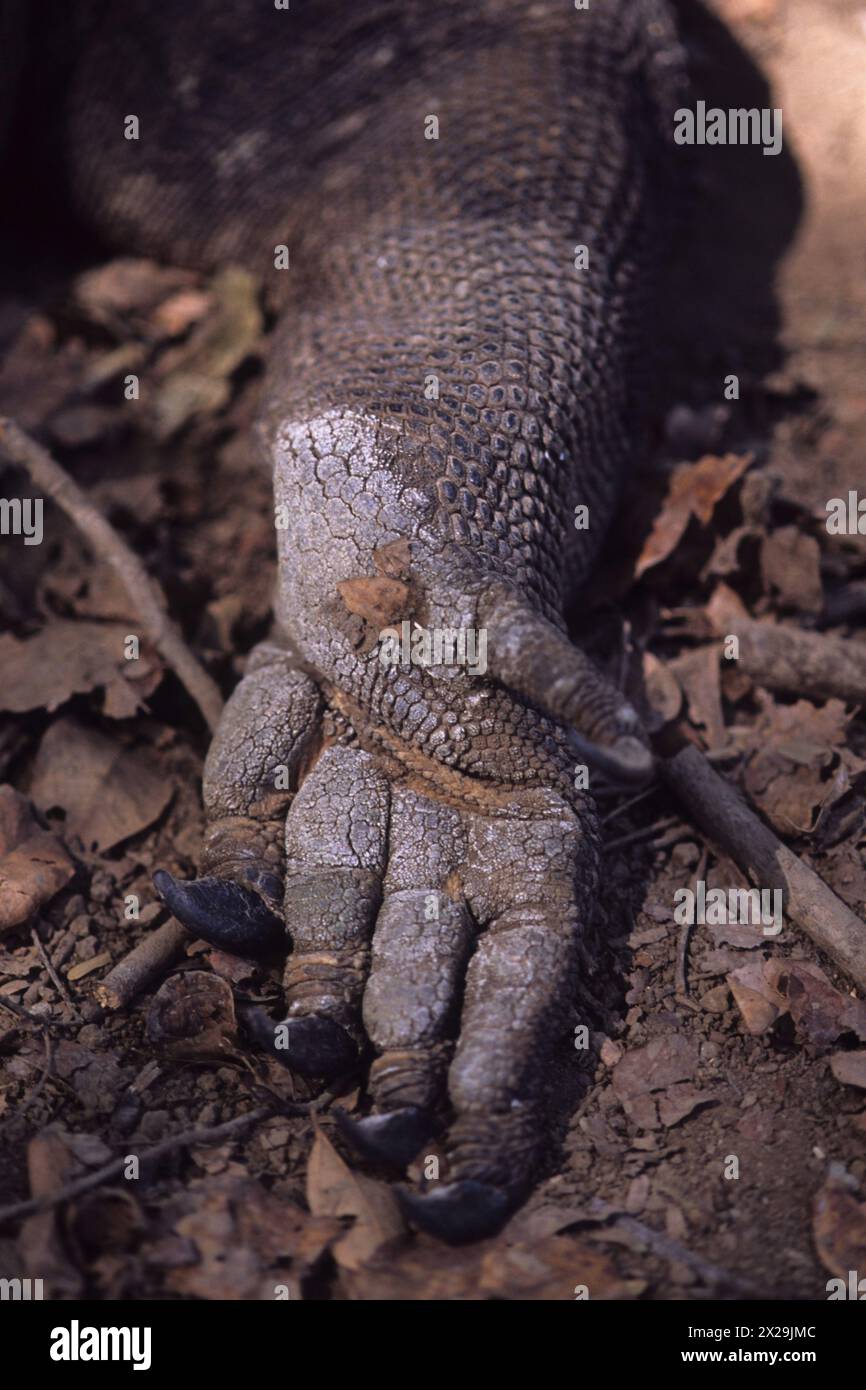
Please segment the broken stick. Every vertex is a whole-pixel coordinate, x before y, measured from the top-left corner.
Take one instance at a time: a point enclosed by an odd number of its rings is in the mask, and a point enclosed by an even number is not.
[[[866,925],[811,868],[781,842],[748,806],[738,791],[715,772],[698,749],[691,745],[661,763],[661,773],[693,820],[708,837],[734,861],[757,887],[783,889],[785,914],[861,988],[866,991]]]
[[[167,615],[164,596],[139,559],[95,506],[47,450],[9,418],[0,417],[0,453],[26,470],[33,482],[62,508],[87,538],[97,556],[110,564],[117,573],[150,639],[198,706],[212,732],[216,727],[223,707],[222,697],[218,687],[187,646],[175,625]]]
[[[790,626],[739,618],[731,624],[730,632],[739,638],[739,669],[760,685],[769,689],[796,693],[809,698],[836,697],[845,701],[866,704],[866,644],[819,634]]]
[[[592,1221],[609,1222],[637,1240],[658,1257],[684,1264],[695,1273],[704,1285],[710,1289],[722,1287],[745,1298],[758,1298],[762,1293],[756,1285],[704,1259],[674,1240],[631,1215],[621,1211],[600,1198],[592,1198],[587,1206],[587,1215]]]
[[[158,978],[180,958],[186,946],[193,938],[188,930],[172,918],[156,930],[150,933],[96,985],[95,993],[100,1005],[111,1010],[117,1010],[126,1006],[151,983]]]
[[[45,1211],[103,1185],[121,1175],[127,1162],[128,1155],[123,1155],[47,1193],[0,1208],[0,1225]],[[245,1130],[270,1117],[274,1112],[274,1105],[266,1105],[245,1113],[214,1127],[197,1127],[168,1138],[137,1154],[140,1162],[154,1164],[163,1157],[184,1148],[215,1145],[236,1137]],[[306,1109],[283,1105],[284,1113],[306,1113]]]

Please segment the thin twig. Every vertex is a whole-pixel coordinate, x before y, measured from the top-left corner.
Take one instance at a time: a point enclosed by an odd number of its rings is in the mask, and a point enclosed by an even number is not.
[[[41,1028],[53,1028],[61,1031],[80,1027],[80,1017],[73,1021],[66,1021],[47,1016],[39,1015],[27,1009],[7,996],[0,995],[0,1007],[4,1007],[17,1017],[33,1026]]]
[[[606,825],[614,819],[643,801],[648,797],[657,793],[659,784],[654,780],[649,786],[628,800],[622,803],[604,816],[601,820],[601,825]]]
[[[49,1032],[46,1028],[43,1032],[43,1042],[45,1054],[44,1066],[38,1082],[36,1086],[27,1099],[20,1112],[23,1117],[35,1104],[41,1093],[49,1076],[53,1074],[54,1046]]]
[[[44,966],[51,980],[62,999],[69,1004],[75,1014],[78,1015],[78,1008],[67,986],[58,973],[43,942],[38,934],[38,929],[35,925],[31,930],[31,937],[37,949]]]
[[[866,648],[863,644],[803,630],[790,625],[747,619],[731,620],[728,631],[739,638],[739,669],[757,683],[769,689],[795,693],[808,698],[834,697],[861,705],[866,703]]]
[[[33,1014],[23,1006],[19,1004],[7,996],[0,995],[0,1007],[4,1007],[17,1017],[32,1024],[43,1025],[44,1020],[37,1015]]]
[[[51,1193],[0,1208],[0,1224],[45,1211],[94,1189],[122,1174],[128,1159],[128,1154],[107,1162],[99,1168],[68,1183]],[[140,1163],[152,1163],[181,1148],[213,1145],[232,1137],[275,1113],[273,1106],[262,1106],[217,1126],[194,1128],[164,1140],[137,1155]]]
[[[651,839],[660,832],[668,831],[676,825],[681,824],[680,817],[672,816],[660,820],[650,825],[626,834],[604,844],[603,850],[605,854],[628,845]]]
[[[112,566],[122,583],[148,636],[198,706],[210,729],[214,731],[224,705],[218,687],[190,650],[167,613],[164,596],[139,559],[97,508],[47,450],[7,417],[0,417],[0,451],[12,462],[24,468],[35,485],[55,501],[69,516],[87,538],[96,554]]]
[[[600,1222],[613,1221],[614,1226],[628,1232],[650,1249],[656,1255],[683,1264],[695,1273],[708,1288],[724,1287],[752,1299],[760,1294],[755,1285],[704,1259],[672,1239],[632,1216],[622,1213],[602,1199],[596,1198],[590,1201],[586,1209],[589,1218]]]

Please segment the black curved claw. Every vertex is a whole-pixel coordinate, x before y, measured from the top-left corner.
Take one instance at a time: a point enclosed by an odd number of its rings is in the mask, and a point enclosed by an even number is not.
[[[397,1187],[398,1198],[408,1220],[419,1229],[453,1245],[468,1243],[493,1235],[498,1231],[515,1205],[504,1192],[490,1185],[469,1179],[450,1183],[421,1194],[404,1187]]]
[[[343,1028],[332,1020],[318,1015],[285,1019],[281,1022],[274,1021],[261,1007],[253,1006],[241,1010],[241,1017],[252,1038],[286,1068],[306,1078],[318,1078],[329,1080],[349,1072],[358,1061],[359,1053],[357,1046]]]
[[[255,958],[268,956],[286,946],[285,926],[256,892],[234,881],[208,877],[183,882],[175,880],[167,871],[159,870],[153,876],[154,886],[171,913],[189,930],[214,946],[240,956]]]
[[[339,1108],[335,1108],[334,1113],[341,1132],[359,1154],[374,1161],[402,1167],[411,1162],[427,1139],[431,1137],[434,1127],[429,1113],[417,1107],[412,1106],[381,1114],[355,1119]]]
[[[596,743],[574,729],[568,729],[567,736],[571,749],[588,765],[617,785],[639,786],[649,782],[655,770],[655,760],[651,751],[636,736],[628,735],[620,737],[611,745],[603,745]]]

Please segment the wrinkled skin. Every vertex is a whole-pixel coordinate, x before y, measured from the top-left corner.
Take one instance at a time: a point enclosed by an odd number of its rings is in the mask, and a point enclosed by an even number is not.
[[[255,650],[212,743],[205,770],[206,841],[197,883],[156,882],[175,914],[203,937],[237,950],[268,952],[287,932],[286,1028],[253,1014],[250,1030],[300,1073],[326,1079],[351,1071],[371,1043],[370,1116],[345,1130],[366,1154],[401,1165],[430,1142],[434,1115],[450,1114],[442,1179],[406,1201],[415,1222],[453,1241],[490,1231],[526,1192],[544,1143],[544,1075],[579,980],[582,948],[598,886],[598,840],[592,796],[575,788],[575,766],[586,762],[638,780],[649,767],[634,713],[568,640],[561,614],[595,559],[639,435],[641,326],[660,251],[672,112],[679,103],[679,53],[664,0],[595,0],[586,12],[554,0],[341,5],[293,3],[288,13],[246,0],[226,7],[123,5],[94,23],[73,89],[68,140],[73,186],[83,212],[120,246],[207,268],[232,258],[260,273],[278,310],[260,424],[261,450],[274,478],[279,562],[273,638]],[[378,630],[406,619],[430,628],[486,630],[489,668],[382,666]],[[127,113],[141,121],[140,141],[120,138]],[[274,246],[289,246],[290,270],[274,270]],[[589,506],[589,529],[574,528],[577,506]],[[439,118],[439,139],[424,138],[429,116]],[[589,247],[588,268],[574,267],[578,245]]]

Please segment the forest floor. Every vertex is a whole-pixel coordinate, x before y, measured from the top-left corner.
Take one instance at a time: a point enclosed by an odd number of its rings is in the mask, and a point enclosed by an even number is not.
[[[136,660],[123,659],[124,639],[141,631],[126,592],[59,509],[47,507],[42,545],[4,537],[0,595],[0,1206],[55,1196],[119,1156],[139,1156],[140,1169],[0,1224],[0,1277],[43,1277],[50,1297],[251,1299],[272,1297],[358,1299],[572,1299],[580,1285],[602,1299],[827,1298],[827,1281],[866,1266],[866,1005],[840,970],[788,921],[777,936],[743,924],[681,926],[674,918],[677,889],[745,886],[740,870],[705,841],[661,784],[639,798],[606,795],[596,1016],[576,1014],[557,1054],[550,1156],[535,1193],[497,1238],[454,1251],[406,1229],[385,1174],[348,1159],[327,1103],[312,1116],[292,1112],[310,1093],[238,1033],[237,1000],[277,1001],[280,975],[190,941],[170,970],[122,1010],[104,1007],[97,988],[115,964],[167,919],[150,881],[156,867],[192,877],[203,826],[199,784],[208,735],[196,707],[144,637]],[[654,728],[676,721],[780,836],[859,916],[866,916],[866,717],[853,699],[812,699],[756,682],[723,657],[723,637],[739,614],[865,645],[866,537],[828,532],[827,502],[863,485],[866,450],[866,296],[860,231],[866,214],[866,7],[844,0],[715,0],[714,13],[687,20],[698,94],[722,106],[779,105],[785,117],[785,154],[719,149],[697,167],[699,211],[678,252],[669,346],[657,351],[653,437],[574,630],[602,661],[643,689]],[[41,264],[0,300],[0,409],[45,442],[160,582],[188,641],[227,692],[243,672],[246,652],[267,632],[275,550],[269,481],[256,461],[251,432],[270,327],[256,283],[232,268],[211,279],[145,262],[106,258],[70,268]],[[260,1106],[270,1111],[245,1131],[211,1143],[211,1129]],[[31,495],[20,470],[1,468],[3,497]],[[140,400],[123,399],[129,373],[142,381]],[[737,375],[739,398],[725,399],[724,380]],[[351,1089],[339,1101],[351,1111],[363,1098]],[[592,1046],[573,1045],[585,1022]],[[203,1137],[171,1147],[192,1128]]]

